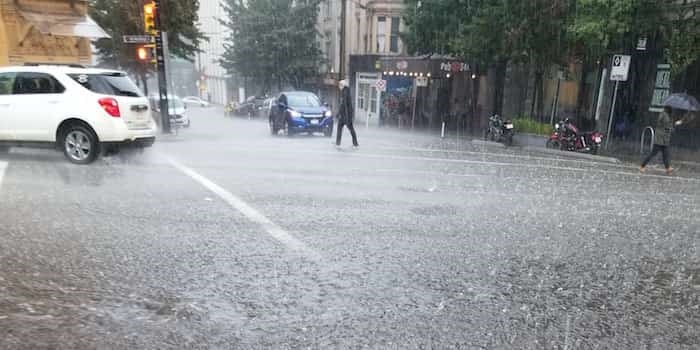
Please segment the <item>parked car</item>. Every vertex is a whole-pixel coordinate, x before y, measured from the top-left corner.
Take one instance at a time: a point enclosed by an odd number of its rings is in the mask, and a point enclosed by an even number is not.
[[[244,102],[238,104],[234,109],[234,113],[239,116],[246,116],[249,118],[251,118],[259,116],[259,112],[263,107],[264,101],[268,98],[265,96],[252,96],[247,98]]]
[[[124,72],[75,66],[34,65],[4,67],[0,68],[0,146],[50,146],[61,150],[69,161],[79,164],[88,164],[95,160],[103,150],[118,149],[124,146],[149,147],[155,142],[156,126],[150,114],[148,100]]]
[[[294,92],[283,92],[277,99],[277,105],[272,108],[272,112],[270,113],[269,126],[272,135],[277,135],[280,130],[284,130],[288,136],[300,133],[322,133],[327,137],[331,137],[333,128],[333,119],[332,112],[328,106],[322,103],[320,99],[314,94],[310,92],[296,91]]]
[[[208,107],[210,106],[209,102],[208,102],[204,100],[199,97],[193,96],[189,96],[182,98],[182,101],[187,105],[197,106],[204,107]]]
[[[176,124],[176,126],[188,128],[192,124],[187,113],[187,108],[182,99],[175,95],[168,95],[168,99],[169,105],[168,112],[170,116],[171,125]],[[149,99],[151,107],[154,113],[154,117],[160,125],[160,99],[158,95],[150,95]]]

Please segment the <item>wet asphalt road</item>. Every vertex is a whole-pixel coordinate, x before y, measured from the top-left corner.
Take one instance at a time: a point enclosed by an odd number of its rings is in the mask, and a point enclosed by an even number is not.
[[[128,152],[85,166],[70,165],[55,151],[16,149],[0,157],[0,235],[0,349],[164,348],[275,349],[697,349],[700,345],[700,176],[681,170],[675,177],[664,177],[659,169],[641,177],[632,164],[613,165],[496,148],[479,148],[463,142],[443,141],[426,135],[359,129],[361,149],[353,152],[346,134],[344,149],[336,150],[327,137],[271,137],[263,122],[223,118],[220,109],[191,109],[192,127],[175,137],[165,137],[143,154]]]

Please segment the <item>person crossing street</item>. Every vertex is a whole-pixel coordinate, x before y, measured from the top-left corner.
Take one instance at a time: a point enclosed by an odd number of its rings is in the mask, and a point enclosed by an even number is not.
[[[670,151],[669,151],[671,140],[671,136],[674,127],[683,124],[681,120],[677,121],[673,123],[671,115],[672,115],[672,108],[668,107],[664,107],[664,111],[659,115],[655,129],[655,137],[652,152],[645,158],[640,167],[640,172],[645,173],[647,164],[659,153],[662,153],[662,157],[665,168],[668,175],[672,175],[673,169],[670,165]]]
[[[346,126],[350,132],[354,148],[357,149],[359,146],[355,129],[353,124],[354,112],[350,90],[347,80],[341,80],[339,83],[339,87],[341,92],[338,115],[338,123],[336,139],[336,147],[340,148],[342,136],[344,126]]]

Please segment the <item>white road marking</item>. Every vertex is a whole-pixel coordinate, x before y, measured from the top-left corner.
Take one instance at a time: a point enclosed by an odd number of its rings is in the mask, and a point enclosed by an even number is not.
[[[290,250],[301,252],[307,257],[317,260],[320,260],[320,255],[290,234],[247,203],[220,186],[188,167],[171,158],[166,157],[168,161],[171,165],[215,194],[232,207],[240,212],[250,220],[259,225],[271,236]]]
[[[3,179],[5,172],[5,171],[7,167],[7,162],[4,162],[0,161],[0,189],[2,186]]]
[[[616,175],[622,176],[654,178],[668,180],[674,180],[690,182],[700,182],[700,179],[674,176],[649,174],[640,174],[636,168],[629,168],[630,172],[600,169],[593,166],[585,168],[570,167],[540,164],[518,163],[498,161],[459,159],[454,159],[437,157],[392,155],[375,153],[368,153],[361,151],[355,152],[345,152],[341,153],[352,157],[394,160],[408,160],[465,164],[484,165],[493,166],[556,170],[589,173],[596,173]],[[257,150],[273,151],[280,155],[285,153],[292,154],[338,155],[338,151],[297,150],[265,148],[257,148]],[[251,148],[237,148],[234,146],[226,149],[230,151],[240,151],[249,153]],[[606,164],[602,166],[616,167],[619,165],[611,164]],[[559,162],[559,159],[552,159],[553,162]],[[595,165],[600,163],[589,163]]]
[[[486,156],[492,156],[497,157],[530,160],[555,161],[561,163],[587,164],[596,163],[601,163],[594,160],[571,159],[536,156],[529,154],[523,155],[519,154],[499,153],[472,151],[455,150],[445,149],[446,150],[437,149],[414,147],[380,147],[377,149],[390,150],[394,150],[413,151],[435,153],[460,154],[473,155],[485,157]],[[631,169],[635,167],[627,166],[629,165],[603,162],[603,164],[608,167],[615,167]]]

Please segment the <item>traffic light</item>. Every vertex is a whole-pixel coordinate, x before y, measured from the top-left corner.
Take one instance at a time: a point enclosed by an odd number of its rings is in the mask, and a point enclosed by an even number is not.
[[[145,34],[149,34],[154,36],[157,35],[157,31],[155,19],[156,11],[155,2],[148,2],[143,5],[144,27]]]
[[[155,45],[142,45],[137,47],[136,52],[137,60],[141,62],[153,62],[155,58],[155,56],[153,52],[154,46]]]

